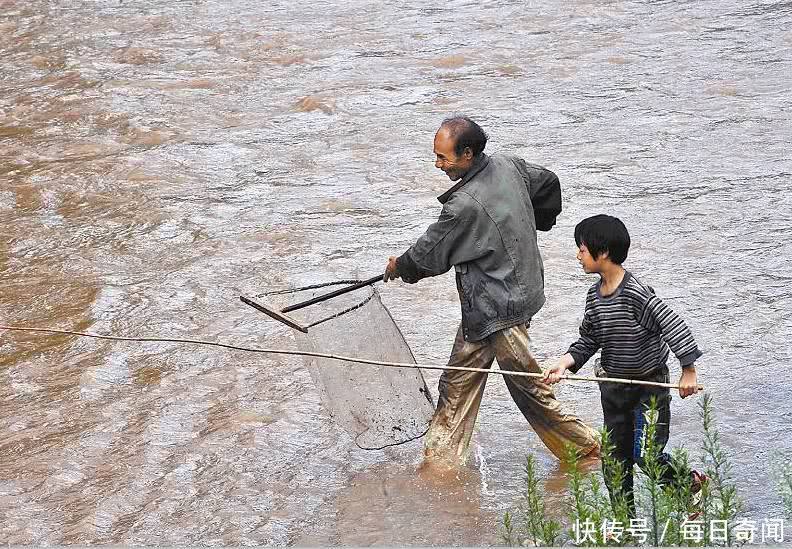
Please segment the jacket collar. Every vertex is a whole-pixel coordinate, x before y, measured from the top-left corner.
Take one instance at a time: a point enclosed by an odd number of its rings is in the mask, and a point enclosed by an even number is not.
[[[468,171],[456,184],[436,198],[441,204],[445,204],[450,199],[451,195],[460,189],[483,169],[489,164],[489,158],[483,151],[474,161],[471,167]]]

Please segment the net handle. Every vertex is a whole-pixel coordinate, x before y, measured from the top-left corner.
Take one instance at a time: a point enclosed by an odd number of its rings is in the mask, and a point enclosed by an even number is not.
[[[333,291],[296,304],[290,305],[281,309],[281,312],[286,313],[325,301],[338,296],[373,284],[383,279],[383,275],[379,274],[366,280],[355,283],[350,286]]]

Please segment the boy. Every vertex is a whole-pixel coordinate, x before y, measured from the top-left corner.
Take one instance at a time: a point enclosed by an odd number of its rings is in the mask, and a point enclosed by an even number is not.
[[[558,382],[566,370],[576,373],[598,350],[602,350],[597,376],[626,378],[669,383],[669,371],[666,363],[670,347],[680,362],[683,371],[679,381],[679,393],[682,399],[697,392],[697,376],[694,362],[702,355],[684,321],[657,297],[652,289],[623,268],[630,244],[629,232],[619,219],[604,214],[584,219],[575,227],[575,241],[578,247],[577,258],[585,272],[599,274],[601,279],[589,289],[579,338],[557,364],[546,372],[544,380],[551,384]],[[671,391],[667,388],[599,382],[605,426],[610,433],[615,448],[614,457],[623,463],[625,474],[621,490],[630,508],[634,512],[633,485],[633,464],[643,466],[642,443],[647,411],[651,398],[656,397],[658,412],[656,439],[661,464],[666,465],[663,483],[672,483],[674,475],[668,454],[662,453],[669,436]],[[693,470],[691,492],[698,492],[707,477]],[[608,486],[613,498],[615,487]]]

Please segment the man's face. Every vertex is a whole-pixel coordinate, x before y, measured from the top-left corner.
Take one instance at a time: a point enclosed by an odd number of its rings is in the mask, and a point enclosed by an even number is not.
[[[454,150],[456,141],[445,128],[440,128],[436,134],[434,141],[434,153],[436,156],[435,166],[445,172],[448,177],[453,181],[461,179],[469,170],[472,164],[473,156],[471,149],[466,147],[461,155],[457,156]]]

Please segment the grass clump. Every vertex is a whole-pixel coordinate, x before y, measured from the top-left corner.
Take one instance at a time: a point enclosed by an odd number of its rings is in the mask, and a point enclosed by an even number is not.
[[[636,473],[635,494],[624,494],[621,489],[624,476],[635,472],[624,470],[623,463],[614,457],[614,446],[606,429],[601,430],[602,458],[602,471],[584,474],[580,467],[580,457],[574,449],[568,448],[564,461],[568,476],[566,516],[564,522],[548,518],[543,500],[544,496],[534,456],[527,456],[525,468],[525,490],[516,508],[504,515],[501,530],[501,541],[508,546],[546,546],[561,545],[594,546],[695,546],[732,545],[746,542],[733,530],[743,506],[732,476],[731,465],[722,447],[715,422],[711,397],[705,394],[699,405],[703,429],[702,458],[708,480],[698,494],[694,494],[688,451],[675,448],[668,463],[660,459],[662,450],[655,441],[658,417],[656,401],[648,408],[644,442],[644,466]],[[792,517],[792,465],[787,464],[779,468],[778,485],[787,513]],[[673,482],[665,482],[672,476]]]
[[[502,541],[508,546],[526,546],[530,545],[539,546],[554,546],[561,535],[562,527],[559,521],[547,517],[546,509],[543,498],[544,494],[536,469],[536,461],[533,455],[528,455],[524,466],[525,478],[525,490],[518,503],[517,513],[506,512],[503,519],[501,534]]]
[[[789,457],[778,454],[775,458],[775,463],[773,473],[776,488],[782,503],[786,517],[792,520],[792,461]]]
[[[720,438],[715,423],[712,399],[709,394],[704,394],[700,407],[700,415],[703,425],[704,436],[702,460],[706,466],[705,471],[710,481],[703,486],[701,493],[701,519],[704,524],[704,544],[709,545],[723,544],[729,546],[735,544],[734,527],[736,517],[743,508],[743,503],[737,492],[737,488],[732,475],[731,465],[720,443]]]

